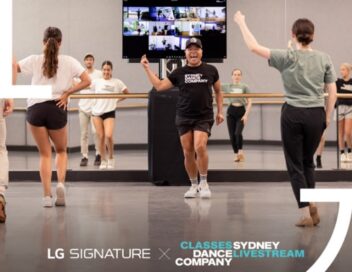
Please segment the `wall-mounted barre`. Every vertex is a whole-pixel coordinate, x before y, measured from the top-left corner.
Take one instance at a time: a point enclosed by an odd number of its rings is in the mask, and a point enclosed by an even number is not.
[[[136,99],[146,99],[150,96],[149,95],[148,93],[133,93],[129,94],[75,94],[70,96],[70,98],[75,99],[98,99],[115,98]],[[260,93],[238,94],[232,94],[224,93],[223,96],[225,98],[284,98],[284,94],[282,93]],[[339,98],[346,98],[352,99],[352,94],[337,94],[338,99]],[[323,96],[328,97],[328,93]]]
[[[114,98],[119,98],[140,99],[145,99],[149,97],[149,94],[147,93],[120,94],[114,93],[116,94],[75,94],[70,96],[70,98],[75,99],[95,99]],[[244,98],[242,97],[251,98],[282,98],[285,96],[281,93],[261,93],[239,94],[229,94],[225,93],[227,94],[223,94],[224,98]]]
[[[137,94],[79,94],[71,95],[70,98],[75,99],[89,99],[117,98],[140,99],[147,99],[149,95],[146,93],[139,93]],[[285,96],[281,93],[252,93],[250,94],[223,94],[224,98],[257,98],[282,98]],[[147,103],[133,103],[135,104],[117,105],[117,109],[126,109],[143,108],[147,108]],[[279,105],[285,102],[282,100],[273,100],[257,101],[259,100],[251,102],[255,105]],[[352,94],[337,94],[337,97],[343,99],[352,99]],[[14,110],[17,111],[26,111],[26,107],[15,107]],[[77,111],[77,108],[69,108],[69,111]],[[329,95],[325,94],[325,98]],[[228,105],[225,102],[224,105]]]
[[[117,109],[145,109],[148,107],[147,103],[130,103],[128,104],[121,104],[117,105]],[[280,105],[284,103],[284,101],[280,100],[269,100],[265,101],[253,101],[252,104],[255,105]],[[25,107],[16,107],[15,106],[14,111],[25,111],[28,109]],[[79,110],[79,109],[75,107],[71,108],[69,106],[68,111],[71,112],[75,112]],[[227,104],[229,103],[224,103],[225,106],[229,105]]]

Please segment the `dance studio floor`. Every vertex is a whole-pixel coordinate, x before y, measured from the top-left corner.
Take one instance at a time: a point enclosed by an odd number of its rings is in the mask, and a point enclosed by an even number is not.
[[[186,200],[182,197],[187,187],[157,187],[147,183],[119,183],[79,182],[67,184],[68,202],[66,208],[41,208],[41,187],[39,183],[29,182],[13,182],[8,191],[8,221],[4,224],[0,224],[0,272],[17,271],[90,271],[158,272],[187,271],[234,271],[249,272],[274,271],[293,272],[306,271],[322,252],[329,239],[335,225],[338,208],[337,204],[320,204],[322,221],[319,227],[304,229],[293,226],[298,216],[296,205],[288,183],[217,183],[212,185],[213,197],[209,200],[194,199]],[[301,259],[234,259],[230,267],[190,268],[179,268],[175,266],[175,259],[185,254],[179,250],[179,242],[185,241],[280,241],[280,249],[305,249],[305,257]],[[85,249],[90,248],[106,249],[111,248],[150,248],[152,260],[104,260],[48,260],[47,255],[48,248],[52,250],[62,248],[66,251],[73,248]],[[352,267],[345,265],[350,263],[352,248],[352,232],[350,231],[341,251],[330,270],[334,272],[350,272]],[[352,183],[338,182],[317,184],[321,188],[352,188]],[[167,251],[170,260],[166,257],[159,260],[160,250]]]
[[[246,160],[244,163],[233,163],[234,156],[231,147],[227,145],[209,145],[209,169],[217,170],[222,169],[251,169],[274,170],[285,170],[286,168],[283,152],[281,146],[246,146],[245,150]],[[148,166],[146,150],[117,150],[115,153],[115,170],[147,170]],[[9,151],[11,170],[38,170],[38,152],[23,152]],[[98,169],[93,165],[94,157],[94,152],[90,152],[89,165],[86,167],[80,167],[81,154],[79,152],[69,153],[69,161],[68,168],[75,170],[89,170]],[[324,152],[323,159],[323,169],[336,169],[337,165],[336,147],[327,147]],[[345,163],[342,168],[352,169],[352,163]]]

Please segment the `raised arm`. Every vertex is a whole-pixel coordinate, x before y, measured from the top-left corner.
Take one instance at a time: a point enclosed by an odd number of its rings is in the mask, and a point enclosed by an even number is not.
[[[160,80],[154,73],[150,68],[148,58],[147,60],[146,55],[143,55],[141,59],[141,63],[147,75],[150,82],[157,91],[162,91],[167,90],[173,87],[173,85],[170,80],[166,78],[167,79]]]
[[[217,125],[221,124],[224,120],[223,111],[223,94],[220,81],[221,80],[217,80],[214,84],[213,86],[215,94],[216,104],[217,102],[217,108],[216,123]]]
[[[234,16],[234,20],[238,25],[241,31],[244,40],[246,44],[250,51],[266,59],[270,59],[270,49],[259,44],[254,36],[249,29],[247,25],[245,20],[245,16],[239,11],[237,11]]]
[[[337,99],[337,92],[336,83],[330,83],[325,85],[326,91],[327,89],[328,96],[326,108],[326,125],[329,126],[332,113],[334,109],[335,104]]]

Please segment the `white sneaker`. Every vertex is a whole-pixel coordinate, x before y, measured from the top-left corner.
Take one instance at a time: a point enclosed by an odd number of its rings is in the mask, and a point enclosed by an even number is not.
[[[201,182],[198,188],[199,193],[201,198],[211,198],[211,191],[210,191],[208,183],[203,183]]]
[[[184,198],[196,198],[198,194],[198,187],[199,186],[195,185],[192,184],[188,191],[184,194]]]
[[[60,181],[57,185],[56,190],[56,198],[55,205],[58,206],[65,206],[65,198],[66,190],[64,184],[61,182]]]
[[[343,152],[340,156],[340,161],[343,162],[347,162],[347,155],[344,153]]]
[[[99,168],[100,169],[107,169],[108,165],[107,161],[106,160],[102,160],[100,165]]]
[[[52,197],[48,196],[44,197],[42,199],[42,206],[46,208],[50,208],[53,207],[53,202]]]
[[[346,158],[347,162],[352,162],[352,153],[347,153]]]
[[[113,169],[115,166],[115,160],[113,159],[108,159],[107,166],[108,169]]]

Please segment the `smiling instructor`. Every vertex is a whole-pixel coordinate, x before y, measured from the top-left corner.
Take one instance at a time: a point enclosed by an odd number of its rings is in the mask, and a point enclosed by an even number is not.
[[[223,99],[218,71],[214,66],[202,62],[202,57],[203,53],[201,40],[193,37],[186,42],[185,56],[187,61],[186,65],[175,70],[167,78],[160,80],[150,68],[149,63],[145,55],[142,57],[141,62],[150,81],[157,91],[162,91],[167,90],[175,86],[180,89],[176,113],[176,126],[179,133],[185,159],[185,167],[191,183],[191,187],[184,195],[185,198],[196,198],[198,195],[202,198],[211,198],[211,192],[207,183],[208,161],[207,144],[214,121],[213,102],[213,91],[214,89],[217,106],[216,124],[218,125],[224,121],[223,112]],[[200,182],[198,185],[198,172],[200,176]]]

